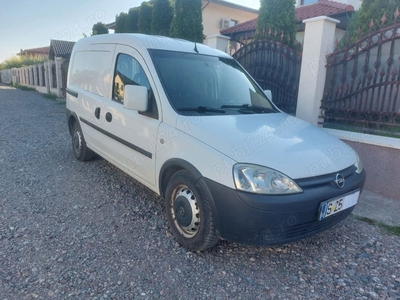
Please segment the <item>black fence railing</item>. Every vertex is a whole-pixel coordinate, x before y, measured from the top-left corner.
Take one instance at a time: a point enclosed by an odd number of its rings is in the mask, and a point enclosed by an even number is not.
[[[268,40],[257,40],[245,45],[232,55],[252,76],[264,90],[271,90],[273,102],[281,109],[286,112],[294,115],[296,110],[301,63],[302,55],[279,42]]]
[[[342,128],[353,128],[366,133],[375,133],[393,136],[400,136],[400,23],[395,25],[379,30],[360,40],[346,49],[333,53],[327,57],[327,79],[321,107],[321,115],[325,127]]]

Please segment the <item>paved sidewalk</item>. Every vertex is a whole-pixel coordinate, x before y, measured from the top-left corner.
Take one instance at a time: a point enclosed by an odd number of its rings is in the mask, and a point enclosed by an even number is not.
[[[355,209],[354,208],[353,214],[359,217],[364,217],[387,225],[394,226],[400,226],[400,201],[393,199],[387,198],[381,195],[368,191],[364,190],[361,195],[359,202]]]

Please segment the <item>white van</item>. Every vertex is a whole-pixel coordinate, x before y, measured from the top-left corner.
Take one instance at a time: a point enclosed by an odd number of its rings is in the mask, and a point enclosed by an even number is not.
[[[203,45],[181,40],[136,34],[113,34],[82,38],[74,47],[69,67],[67,93],[67,117],[74,154],[78,160],[90,160],[95,152],[163,197],[165,201],[167,218],[176,239],[186,248],[198,251],[214,246],[220,238],[236,242],[259,245],[275,245],[291,242],[325,230],[347,217],[358,201],[365,179],[365,174],[357,154],[347,145],[320,129],[279,110],[243,68],[229,55]]]

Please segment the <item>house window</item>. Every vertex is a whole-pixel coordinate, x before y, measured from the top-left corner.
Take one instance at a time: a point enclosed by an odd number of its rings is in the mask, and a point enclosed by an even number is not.
[[[232,27],[237,25],[238,23],[238,21],[236,20],[230,20],[229,25],[229,27]]]
[[[305,5],[315,3],[319,1],[317,0],[301,0],[301,5]]]

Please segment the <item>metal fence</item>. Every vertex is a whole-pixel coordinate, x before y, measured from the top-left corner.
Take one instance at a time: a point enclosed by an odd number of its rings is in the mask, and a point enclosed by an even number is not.
[[[288,113],[294,115],[296,110],[301,62],[302,55],[290,48],[280,43],[269,40],[258,40],[245,45],[232,55],[255,79],[264,90],[271,90],[273,97],[273,101],[279,108]]]
[[[324,126],[335,127],[350,127],[355,126],[368,133],[381,133],[400,136],[400,94],[399,90],[400,80],[400,24],[396,24],[373,33],[345,49],[333,53],[327,57],[327,77],[324,95],[321,107],[321,114]]]

